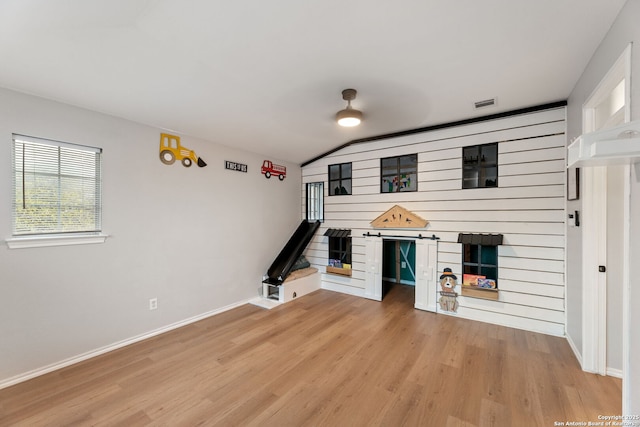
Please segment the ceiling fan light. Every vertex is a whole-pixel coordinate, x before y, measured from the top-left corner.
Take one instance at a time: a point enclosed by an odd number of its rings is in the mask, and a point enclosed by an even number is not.
[[[355,99],[357,92],[355,89],[346,89],[342,91],[343,99],[347,101],[347,107],[336,114],[336,120],[339,125],[345,127],[352,127],[357,126],[361,123],[363,115],[361,111],[353,109],[351,105],[351,101]]]
[[[339,125],[345,127],[352,127],[356,126],[360,124],[362,120],[362,112],[349,107],[340,111],[336,115],[336,119]]]

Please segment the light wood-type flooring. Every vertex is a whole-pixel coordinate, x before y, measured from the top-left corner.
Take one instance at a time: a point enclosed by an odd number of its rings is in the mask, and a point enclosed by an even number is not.
[[[621,380],[582,372],[565,339],[512,329],[413,309],[413,287],[395,285],[382,303],[324,290],[317,291],[269,311],[248,304],[136,344],[0,391],[0,426],[46,426],[210,426],[553,426],[566,421],[598,421],[598,415],[615,415],[621,412]]]

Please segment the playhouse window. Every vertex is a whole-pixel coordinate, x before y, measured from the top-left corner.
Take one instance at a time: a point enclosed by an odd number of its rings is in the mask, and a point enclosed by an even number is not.
[[[502,245],[503,236],[500,234],[464,234],[460,233],[457,241],[462,244],[462,267],[463,275],[474,276],[494,280],[497,288],[498,276],[498,245]],[[466,277],[463,276],[463,284]]]
[[[498,143],[491,143],[489,144],[470,146],[463,148],[463,178],[462,189],[475,188],[498,187]]]
[[[329,238],[329,248],[328,257],[330,266],[343,267],[344,264],[351,265],[351,230],[347,229],[329,229],[323,234]]]
[[[497,281],[498,274],[497,251],[497,246],[485,246],[481,245],[465,244],[463,247],[463,274],[468,274],[482,276],[485,278]]]
[[[306,183],[306,219],[311,222],[318,221],[323,221],[324,208],[323,207],[324,190],[323,189],[323,182]]]
[[[340,264],[351,264],[351,237],[329,237],[329,260],[339,261]],[[336,266],[339,263],[335,262]]]
[[[417,191],[417,154],[413,154],[404,156],[381,158],[381,193]]]
[[[352,163],[343,163],[341,164],[337,164],[329,165],[329,196],[338,195],[348,195],[352,193]]]

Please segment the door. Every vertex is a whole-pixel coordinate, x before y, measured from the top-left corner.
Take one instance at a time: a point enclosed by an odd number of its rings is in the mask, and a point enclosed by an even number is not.
[[[432,240],[420,239],[416,241],[416,268],[415,275],[416,279],[415,302],[415,308],[432,312],[436,312],[437,290],[437,240]]]
[[[383,247],[381,238],[372,236],[370,237],[365,237],[365,255],[366,259],[365,268],[365,297],[373,300],[382,301],[382,267]]]

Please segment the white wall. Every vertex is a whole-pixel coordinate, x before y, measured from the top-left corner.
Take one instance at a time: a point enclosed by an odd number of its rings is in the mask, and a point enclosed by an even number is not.
[[[582,105],[593,91],[630,42],[633,42],[632,53],[632,102],[632,120],[640,120],[640,27],[637,22],[640,15],[640,0],[629,0],[623,8],[610,30],[597,49],[571,94],[568,101],[568,140],[570,141],[582,132]],[[640,286],[633,278],[636,273],[634,266],[640,265],[640,196],[640,165],[636,164],[632,171],[631,186],[631,223],[630,236],[631,246],[630,250],[631,280],[629,295],[629,300],[625,302],[630,308],[630,317],[631,333],[629,337],[629,346],[624,355],[630,365],[629,369],[623,382],[625,411],[630,414],[640,414],[640,364],[631,362],[640,352],[640,336],[635,327],[640,321]],[[567,301],[568,305],[567,332],[579,351],[582,347],[581,296],[581,266],[579,257],[569,257],[567,267]],[[579,253],[582,247],[578,228],[568,234],[568,253]],[[568,210],[581,210],[580,201],[569,204]]]
[[[564,335],[565,316],[564,312],[565,140],[566,113],[564,107],[462,126],[352,145],[303,167],[303,183],[323,181],[325,185],[325,223],[308,248],[307,257],[321,271],[327,263],[328,239],[322,235],[326,228],[352,228],[352,277],[323,274],[323,287],[362,296],[365,288],[365,246],[363,233],[373,231],[370,222],[396,203],[430,221],[422,235],[438,235],[438,275],[448,266],[461,279],[461,244],[457,243],[458,233],[500,233],[504,235],[504,244],[499,247],[499,301],[459,296],[458,316],[557,335]],[[499,188],[462,189],[462,146],[498,142],[499,160]],[[418,153],[418,192],[380,193],[380,159],[386,157]],[[353,194],[348,196],[327,196],[328,165],[352,161],[353,173]],[[393,230],[384,234],[416,235],[418,231]],[[302,185],[302,210],[304,215],[305,189]]]
[[[10,153],[12,132],[101,147],[103,151],[104,232],[110,235],[105,244],[27,249],[10,249],[2,243],[0,248],[0,387],[76,357],[257,296],[262,277],[299,222],[300,167],[287,163],[287,178],[283,181],[264,178],[259,172],[262,161],[266,157],[183,136],[181,144],[193,150],[209,164],[204,168],[163,165],[159,160],[158,147],[161,130],[70,106],[6,90],[0,89],[0,240],[11,236],[11,193]],[[224,159],[248,164],[249,173],[224,170]],[[148,311],[148,299],[158,297],[158,310]]]

